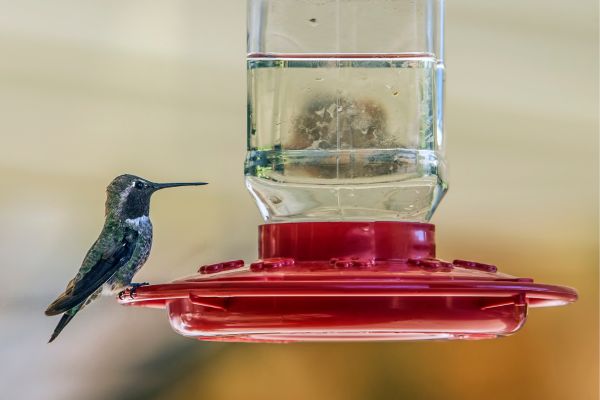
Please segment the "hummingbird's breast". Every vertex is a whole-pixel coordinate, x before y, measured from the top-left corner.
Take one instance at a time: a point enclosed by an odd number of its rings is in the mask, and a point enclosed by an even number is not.
[[[145,215],[140,217],[131,219],[125,219],[124,224],[138,233],[131,258],[121,267],[105,285],[103,292],[113,294],[121,290],[127,286],[132,282],[133,277],[137,272],[145,263],[149,256],[152,244],[152,225],[148,216]]]
[[[137,231],[140,236],[147,236],[152,237],[152,224],[147,214],[139,217],[125,220],[125,224],[129,227]]]
[[[152,224],[148,216],[145,215],[140,217],[132,219],[127,219],[125,222],[128,226],[138,232],[138,236],[135,250],[132,259],[131,268],[134,268],[134,273],[141,268],[148,258],[151,248],[153,236],[153,229]]]

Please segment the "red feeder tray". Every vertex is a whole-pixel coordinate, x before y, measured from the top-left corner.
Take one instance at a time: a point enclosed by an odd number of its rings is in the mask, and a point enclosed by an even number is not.
[[[526,319],[528,307],[556,306],[575,301],[578,294],[571,288],[533,283],[532,279],[515,277],[497,272],[496,266],[462,260],[448,262],[435,258],[434,225],[421,223],[383,222],[307,222],[303,223],[269,224],[260,226],[259,260],[249,265],[240,260],[202,266],[198,274],[166,284],[144,286],[120,301],[124,304],[167,309],[172,327],[180,334],[203,340],[268,342],[369,340],[476,339],[492,338],[512,334],[522,327]]]

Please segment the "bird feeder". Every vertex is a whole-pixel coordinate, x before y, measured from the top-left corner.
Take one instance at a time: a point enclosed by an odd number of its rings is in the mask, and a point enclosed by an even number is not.
[[[462,259],[442,260],[435,253],[435,227],[428,222],[448,187],[444,154],[443,96],[444,91],[443,0],[248,0],[248,151],[245,164],[246,184],[267,224],[259,226],[259,252],[257,261],[234,260],[202,266],[196,275],[165,284],[144,286],[119,301],[126,305],[166,308],[172,327],[180,334],[203,340],[283,342],[296,341],[480,339],[514,334],[525,322],[528,308],[561,305],[577,300],[574,289],[534,283],[532,279],[503,274],[492,264]]]

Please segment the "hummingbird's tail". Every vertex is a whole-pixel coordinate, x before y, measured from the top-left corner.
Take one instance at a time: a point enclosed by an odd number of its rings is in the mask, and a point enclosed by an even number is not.
[[[53,342],[56,338],[66,326],[69,323],[79,310],[79,306],[75,308],[70,310],[64,313],[55,329],[52,334],[50,338],[48,343],[49,343]]]

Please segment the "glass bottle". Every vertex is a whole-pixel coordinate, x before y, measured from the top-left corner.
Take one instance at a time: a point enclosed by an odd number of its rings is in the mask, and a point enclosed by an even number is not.
[[[444,74],[443,51],[443,0],[248,0],[248,128],[248,151],[245,164],[246,185],[254,197],[266,222],[336,221],[428,221],[448,188],[443,153],[443,110]]]

